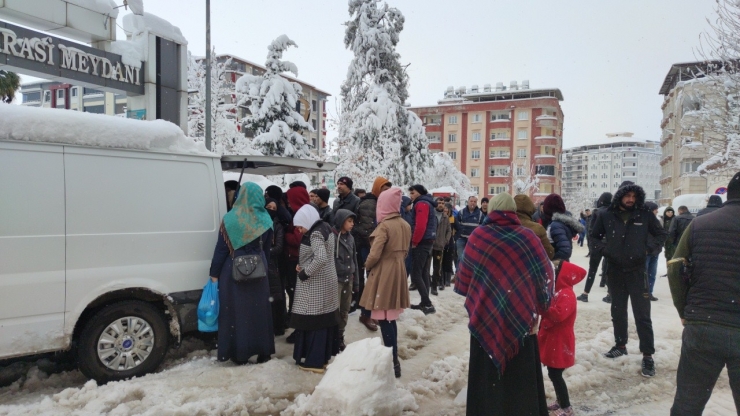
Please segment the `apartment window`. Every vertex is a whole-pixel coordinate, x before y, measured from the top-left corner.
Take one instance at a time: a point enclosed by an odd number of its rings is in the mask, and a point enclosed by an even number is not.
[[[480,150],[472,150],[471,153],[471,158],[474,159],[480,159]]]
[[[684,173],[691,173],[696,172],[699,166],[702,162],[702,159],[684,159],[681,163],[681,172]]]
[[[504,121],[508,121],[510,118],[509,112],[504,112],[500,113],[492,113],[491,116],[491,121],[495,121],[499,120]]]
[[[482,114],[474,114],[472,118],[472,122],[475,123],[480,123],[482,118],[481,115]]]
[[[457,124],[458,121],[457,116],[449,116],[448,119],[448,123],[451,124]]]
[[[554,176],[555,174],[555,166],[553,165],[536,165],[536,174],[539,175],[549,175]]]
[[[528,112],[526,111],[519,111],[518,114],[517,119],[521,121],[525,121],[528,120]]]
[[[479,132],[474,132],[472,136],[472,140],[477,142],[481,141],[481,133]]]
[[[519,148],[518,150],[517,148],[517,158],[526,158],[527,156],[527,150],[523,148]]]
[[[495,192],[493,193],[497,194],[507,192],[507,187],[505,186],[496,186],[494,189]]]
[[[57,100],[63,100],[64,98],[64,89],[57,89],[56,92]]]
[[[517,132],[517,139],[526,139],[528,138],[527,129],[519,129]]]
[[[312,111],[316,112],[317,110],[317,102],[316,100],[312,100]]]
[[[471,177],[480,177],[479,168],[471,168]]]
[[[29,92],[27,93],[23,93],[22,95],[22,99],[23,103],[33,102],[37,102],[41,100],[41,92]]]
[[[521,176],[525,176],[525,169],[522,167],[517,167],[516,170],[516,176],[521,177]]]
[[[317,120],[313,119],[311,119],[312,128],[315,130],[317,129]]]
[[[436,143],[440,143],[441,141],[441,137],[438,135],[433,135],[435,134],[429,135],[428,133],[427,137],[429,141],[429,142]]]
[[[456,160],[456,151],[452,151],[448,152],[448,154],[452,160]]]
[[[510,171],[510,167],[507,165],[493,165],[489,166],[489,177],[504,177],[509,176]]]
[[[491,148],[493,149],[489,149],[489,159],[500,158],[509,158],[510,156],[510,150],[506,149],[499,149]]]
[[[474,195],[478,195],[479,193],[479,187],[477,186],[473,186],[471,187]]]
[[[316,138],[313,138],[311,139],[312,143],[312,148],[316,148],[317,146],[317,142]]]
[[[499,131],[497,132],[491,132],[490,139],[491,140],[508,140],[509,138],[509,131]]]
[[[452,133],[453,134],[448,134],[448,142],[453,143],[451,142],[456,142],[456,134]]]
[[[609,176],[605,173],[602,173],[601,177],[603,178],[601,179],[604,179],[608,177]]]

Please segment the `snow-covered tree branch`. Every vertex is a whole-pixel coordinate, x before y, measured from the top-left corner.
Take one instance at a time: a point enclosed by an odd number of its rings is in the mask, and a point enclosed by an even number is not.
[[[524,194],[532,197],[534,193],[539,190],[539,179],[536,174],[536,168],[534,164],[520,163],[514,161],[511,166],[512,186],[513,195]]]

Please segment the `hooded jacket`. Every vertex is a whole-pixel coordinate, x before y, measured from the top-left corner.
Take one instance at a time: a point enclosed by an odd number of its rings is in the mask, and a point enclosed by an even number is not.
[[[671,223],[668,233],[667,241],[670,241],[671,245],[677,246],[684,232],[687,228],[689,224],[693,221],[694,217],[691,213],[687,211],[674,217],[673,221]]]
[[[564,263],[556,279],[555,288],[555,294],[548,309],[543,313],[538,336],[539,348],[541,361],[545,366],[556,368],[569,368],[575,364],[575,349],[576,343],[574,329],[574,325],[576,318],[577,302],[573,287],[582,281],[586,274],[585,270],[571,263]]]
[[[632,184],[628,184],[623,186],[616,192],[609,208],[598,216],[591,231],[590,237],[595,240],[595,249],[606,257],[611,267],[615,266],[616,270],[633,271],[644,269],[648,252],[653,251],[662,246],[666,239],[667,235],[656,216],[645,208],[645,193],[642,187]],[[629,192],[634,192],[636,199],[635,205],[632,210],[627,211],[626,222],[622,217],[623,212],[619,209],[621,200]],[[648,242],[648,235],[652,235],[655,239]]]
[[[696,216],[697,217],[710,213],[722,207],[723,203],[721,197],[718,195],[710,195],[707,206],[699,211]]]
[[[291,223],[285,227],[285,240],[287,251],[288,260],[293,261],[298,261],[301,242],[303,238],[303,236]],[[290,208],[295,214],[305,205],[310,204],[310,199],[307,190],[301,187],[295,187],[288,190],[286,194]]]
[[[517,208],[517,215],[521,223],[521,225],[533,231],[540,239],[549,259],[554,259],[555,250],[548,237],[547,232],[542,225],[534,221],[532,217],[535,212],[535,205],[529,196],[522,194],[514,196],[514,198]]]
[[[434,212],[435,203],[431,196],[427,194],[418,197],[413,202],[411,221],[412,237],[412,246],[416,246],[425,241],[429,241],[433,242],[436,240],[437,224],[437,218]]]
[[[335,265],[338,281],[343,283],[348,281],[352,277],[353,286],[359,287],[359,269],[357,261],[355,240],[351,233],[343,233],[342,228],[345,222],[349,218],[356,218],[357,216],[349,210],[339,209],[334,217],[334,227],[336,240],[335,249]]]
[[[555,251],[553,259],[569,260],[572,254],[573,237],[578,234],[584,231],[584,226],[571,216],[561,213],[554,213],[550,224],[547,229],[548,238],[554,247]]]
[[[600,196],[596,203],[596,209],[593,210],[591,215],[589,221],[588,229],[589,235],[588,243],[590,252],[595,250],[596,241],[591,237],[590,233],[595,223],[598,216],[605,212],[611,204],[612,200],[612,194],[608,192],[603,192]]]
[[[377,196],[372,193],[368,193],[360,199],[357,211],[356,223],[352,233],[355,239],[357,245],[365,247],[369,246],[369,237],[375,229],[377,224],[376,219]]]
[[[371,192],[376,198],[380,196],[381,190],[382,187],[387,184],[387,185],[391,185],[391,182],[386,178],[378,176],[374,181],[371,191]]]

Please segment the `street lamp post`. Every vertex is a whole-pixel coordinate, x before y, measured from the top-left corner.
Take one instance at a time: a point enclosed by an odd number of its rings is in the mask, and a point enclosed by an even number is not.
[[[205,58],[206,66],[206,70],[205,81],[206,85],[205,92],[206,90],[205,119],[205,145],[208,150],[211,150],[211,99],[212,101],[211,92],[211,45],[210,22],[210,0],[206,0],[206,60]]]

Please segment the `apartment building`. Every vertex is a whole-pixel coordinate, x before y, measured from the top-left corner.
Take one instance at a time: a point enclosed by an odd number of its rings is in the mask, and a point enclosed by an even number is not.
[[[721,131],[713,126],[714,122],[697,116],[702,110],[717,108],[720,115],[727,109],[728,105],[723,88],[716,88],[714,79],[705,77],[719,62],[693,62],[673,64],[666,76],[659,92],[664,98],[662,106],[663,118],[661,122],[662,133],[660,144],[662,151],[662,157],[660,164],[662,173],[660,182],[662,191],[661,204],[669,205],[675,197],[684,194],[713,194],[720,191],[726,186],[734,172],[727,174],[699,174],[698,168],[710,155],[706,153],[704,143],[709,140],[726,140]]]
[[[582,146],[563,150],[561,158],[562,164],[562,187],[563,197],[580,196],[586,196],[595,200],[604,192],[615,193],[621,183],[626,180],[632,181],[641,186],[645,191],[647,200],[655,201],[660,198],[661,191],[660,178],[661,172],[659,164],[661,157],[660,143],[656,141],[641,141],[633,137],[633,133],[627,132],[606,134],[608,140],[619,140],[612,142]]]
[[[42,81],[21,84],[22,101],[21,105],[26,106],[51,108],[66,109],[94,113],[120,116],[125,117],[127,113],[127,96],[123,94],[117,94],[109,92],[105,92],[92,88],[51,81]]]
[[[326,102],[330,94],[310,84],[290,76],[283,74],[284,77],[299,84],[302,88],[303,98],[296,103],[296,111],[304,117],[314,128],[314,132],[305,131],[303,134],[307,141],[319,156],[325,153],[326,125]],[[264,66],[239,57],[232,54],[220,54],[216,56],[217,63],[225,63],[230,61],[227,71],[230,83],[235,87],[236,80],[245,74],[258,75],[264,74],[266,70]],[[236,113],[237,125],[241,127],[242,121],[249,111],[247,107],[239,107]],[[220,97],[227,104],[236,103],[237,99],[235,92],[229,97]],[[247,137],[252,137],[254,133],[246,130],[244,132]],[[196,61],[201,62],[206,58],[198,57]]]
[[[528,80],[519,84],[513,80],[508,88],[499,82],[494,88],[490,85],[454,88],[448,86],[443,98],[434,106],[408,108],[422,118],[430,143],[429,147],[432,152],[447,152],[455,162],[459,170],[467,175],[475,192],[481,197],[490,197],[502,192],[517,193],[516,180],[536,176],[539,180],[539,189],[529,193],[537,202],[551,193],[561,193],[560,156],[562,148],[563,114],[560,103],[563,99],[560,89],[530,89]]]

